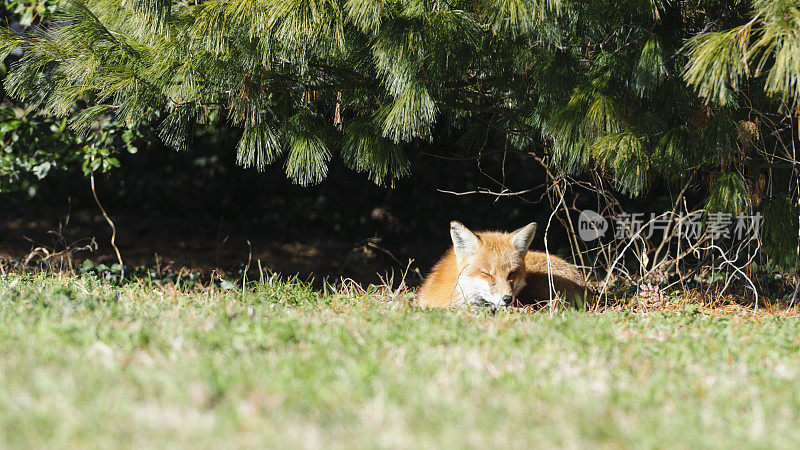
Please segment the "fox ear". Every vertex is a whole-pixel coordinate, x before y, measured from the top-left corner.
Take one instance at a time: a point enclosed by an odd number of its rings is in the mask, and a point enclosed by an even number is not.
[[[517,251],[523,254],[527,252],[537,229],[537,223],[533,222],[523,227],[514,231],[511,238],[511,243]]]
[[[471,255],[475,253],[480,243],[480,238],[458,221],[452,221],[450,224],[450,233],[453,244],[455,254],[459,260],[463,257]]]

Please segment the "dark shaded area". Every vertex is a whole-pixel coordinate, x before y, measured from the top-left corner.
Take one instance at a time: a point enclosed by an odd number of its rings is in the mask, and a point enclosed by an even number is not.
[[[544,193],[545,173],[532,158],[514,154],[486,156],[479,165],[474,159],[459,160],[447,149],[418,148],[409,150],[413,173],[390,187],[378,186],[334,160],[328,178],[318,186],[302,187],[287,181],[280,161],[263,172],[237,167],[230,132],[221,130],[201,135],[191,149],[183,153],[165,149],[155,141],[143,146],[139,153],[121,155],[122,167],[97,178],[99,196],[117,226],[117,242],[127,265],[170,265],[209,272],[213,269],[234,270],[248,263],[286,275],[299,274],[303,277],[346,277],[362,282],[378,282],[378,275],[393,270],[399,275],[413,258],[411,284],[420,281],[413,268],[425,273],[449,245],[448,222],[455,218],[476,229],[513,229],[534,220],[546,224],[551,210]],[[44,179],[33,201],[19,195],[0,197],[0,254],[21,258],[40,245],[52,252],[84,244],[95,238],[100,248],[95,252],[77,252],[74,258],[109,263],[116,261],[109,242],[111,232],[92,199],[88,180],[73,170],[71,176],[62,174]],[[496,181],[505,177],[511,190],[535,189],[521,196],[499,197],[481,194],[458,196],[436,190],[469,191],[481,187],[502,190]],[[550,250],[569,252],[560,228],[551,232]],[[541,230],[532,247],[543,248]]]

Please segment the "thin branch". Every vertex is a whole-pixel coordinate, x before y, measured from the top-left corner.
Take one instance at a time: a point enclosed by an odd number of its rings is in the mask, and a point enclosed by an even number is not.
[[[92,195],[104,218],[111,228],[112,229],[112,233],[110,241],[111,245],[115,252],[118,261],[121,267],[120,278],[121,282],[124,278],[124,264],[119,250],[115,242],[116,232],[116,228],[113,222],[100,202],[96,192],[95,184],[94,171],[90,172],[90,184]],[[95,160],[93,156],[91,160]]]

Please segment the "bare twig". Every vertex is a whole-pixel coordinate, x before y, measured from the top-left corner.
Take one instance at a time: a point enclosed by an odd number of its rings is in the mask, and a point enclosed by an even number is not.
[[[549,311],[551,315],[554,313],[554,304],[553,299],[555,291],[554,282],[552,271],[548,241],[548,236],[553,217],[554,217],[559,207],[564,201],[563,193],[560,198],[559,203],[553,210],[549,217],[544,235],[544,242],[547,265],[547,270],[549,293]]]
[[[518,191],[511,191],[504,189],[498,192],[490,190],[486,188],[478,188],[480,189],[469,191],[459,192],[440,189],[437,189],[438,192],[460,196],[468,195],[481,194],[489,195],[498,197],[515,196],[524,194],[529,193],[536,189],[529,189]]]
[[[95,184],[94,171],[90,172],[90,184],[92,195],[104,218],[111,228],[112,232],[110,243],[115,252],[118,261],[121,267],[120,278],[121,282],[124,278],[124,264],[119,250],[115,243],[116,231],[115,225],[100,202],[96,192]]]

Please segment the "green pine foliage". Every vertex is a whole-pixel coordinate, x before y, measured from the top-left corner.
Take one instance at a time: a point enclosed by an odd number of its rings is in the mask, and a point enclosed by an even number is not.
[[[245,165],[260,168],[274,161],[292,145],[282,133],[301,134],[306,131],[287,129],[303,121],[289,119],[307,110],[343,131],[349,121],[369,120],[371,130],[396,144],[439,137],[443,125],[455,138],[468,134],[477,121],[521,151],[533,141],[550,141],[554,165],[573,173],[592,167],[591,148],[607,133],[629,132],[639,137],[647,150],[671,156],[686,151],[686,135],[704,135],[704,128],[686,129],[689,116],[699,105],[682,79],[681,45],[704,20],[742,12],[741,2],[701,1],[705,16],[679,2],[632,0],[613,2],[552,0],[505,0],[432,3],[416,0],[257,0],[208,0],[189,2],[174,0],[63,0],[50,28],[20,35],[0,30],[0,57],[21,46],[25,57],[13,67],[5,84],[11,94],[55,115],[71,115],[71,125],[80,130],[93,120],[93,114],[76,111],[76,105],[102,106],[128,123],[151,121],[158,124],[164,141],[177,148],[185,148],[193,123],[227,123],[243,129],[238,158]],[[689,64],[682,77],[718,105],[728,105],[742,75],[767,73],[766,91],[795,99],[798,79],[796,4],[786,1],[760,1],[752,22],[730,31],[700,34],[689,41]],[[316,173],[300,175],[305,169],[297,166],[290,171],[307,180],[319,179],[320,164],[342,150],[341,140],[333,139],[307,168]],[[718,150],[725,137],[716,134],[712,143],[700,139],[699,157]],[[688,167],[697,162],[697,148],[679,158]],[[655,170],[666,177],[674,174],[674,166]],[[640,191],[615,177],[623,191]],[[682,137],[664,135],[678,128]],[[402,175],[405,170],[389,171],[386,176]],[[620,146],[620,152],[641,150]],[[716,111],[725,119],[731,111]]]
[[[727,172],[718,176],[713,185],[710,196],[707,201],[706,209],[712,212],[726,212],[735,216],[745,210],[749,203],[748,192],[745,180],[739,173],[733,172]]]
[[[702,33],[691,39],[688,44],[690,58],[684,73],[685,80],[696,88],[698,93],[709,102],[724,105],[730,102],[731,96],[742,87],[748,78],[762,79],[763,89],[769,96],[777,98],[785,110],[797,113],[800,108],[800,4],[793,0],[753,0],[752,20],[744,24],[724,31]]]
[[[791,151],[779,150],[772,154],[764,147],[771,145],[778,149],[786,149],[785,142],[796,140],[796,127],[776,127],[770,134],[778,137],[770,142],[756,142],[760,138],[758,126],[749,117],[737,123],[734,118],[737,110],[754,111],[770,120],[797,123],[797,117],[800,113],[800,4],[795,0],[753,0],[747,19],[742,23],[702,33],[691,38],[685,47],[689,58],[682,77],[712,109],[725,112],[714,117],[703,132],[702,145],[708,149],[706,165],[723,167],[736,166],[745,170],[754,146],[761,145],[760,151],[767,155],[769,160],[779,159],[796,163],[796,155]],[[764,217],[764,247],[773,262],[785,269],[796,268],[798,249],[798,199],[780,194],[763,201],[758,210]],[[710,210],[741,211],[748,207],[750,197],[747,183],[740,173],[729,171],[718,178],[707,201]],[[763,112],[779,111],[783,117]],[[740,108],[745,103],[749,108]]]
[[[383,137],[373,129],[372,123],[368,120],[352,121],[344,131],[344,141],[342,145],[342,156],[346,164],[354,170],[368,173],[370,180],[377,184],[390,183],[395,179],[408,173],[410,166],[401,146]]]
[[[798,221],[800,217],[800,211],[790,197],[784,194],[780,194],[764,201],[758,211],[763,215],[764,219],[763,229],[764,245],[773,262],[779,267],[786,269],[797,269],[798,259]]]
[[[327,175],[327,164],[331,156],[325,133],[326,125],[319,116],[309,111],[300,111],[285,122],[282,133],[288,153],[286,164],[286,172],[287,176],[303,186],[320,182]]]
[[[49,26],[19,34],[0,27],[0,58],[19,48],[24,56],[11,67],[4,84],[9,93],[43,112],[67,118],[72,129],[84,133],[99,116],[111,116],[124,124],[150,123],[164,142],[177,150],[189,147],[196,126],[232,126],[241,129],[236,158],[242,166],[260,169],[281,161],[289,178],[303,185],[318,183],[326,176],[329,162],[335,158],[377,183],[388,183],[410,172],[409,143],[437,144],[446,140],[473,155],[486,149],[536,153],[551,169],[578,175],[591,171],[611,179],[618,190],[630,196],[642,196],[650,189],[684,185],[690,173],[699,173],[695,180],[721,174],[701,193],[709,209],[739,212],[751,208],[751,165],[759,152],[787,134],[782,127],[765,134],[753,120],[753,110],[773,124],[797,113],[800,85],[800,7],[795,0],[700,0],[696,2],[657,0],[508,0],[431,2],[415,0],[63,0]]]
[[[551,139],[547,131],[573,88],[582,93],[571,130],[579,135],[553,148],[553,157],[577,168],[588,163],[592,139],[625,128],[627,102],[612,93],[627,82],[617,75],[624,58],[604,50],[588,59],[581,43],[595,41],[618,25],[616,16],[653,27],[667,4],[648,0],[630,0],[606,7],[597,2],[554,0],[506,0],[433,3],[417,0],[209,0],[189,2],[173,0],[69,0],[62,2],[50,27],[18,36],[4,29],[0,35],[1,56],[20,46],[25,55],[11,70],[4,86],[13,95],[52,115],[68,116],[75,130],[85,130],[101,109],[127,123],[151,122],[165,143],[179,150],[188,147],[195,124],[227,124],[242,128],[237,160],[245,166],[261,169],[285,155],[288,176],[304,185],[322,180],[329,160],[336,156],[377,182],[389,182],[410,170],[402,144],[449,135],[457,139],[478,123],[491,130],[491,140],[508,139],[512,149],[524,150],[535,141]],[[644,87],[634,87],[642,96],[656,88],[668,73],[660,39],[650,32],[645,40],[629,47],[639,61],[628,73]],[[574,83],[588,61],[592,67],[580,86]],[[621,36],[608,43],[609,49],[625,45]],[[307,126],[313,116],[314,129],[299,129]],[[578,150],[578,157],[563,152]]]

